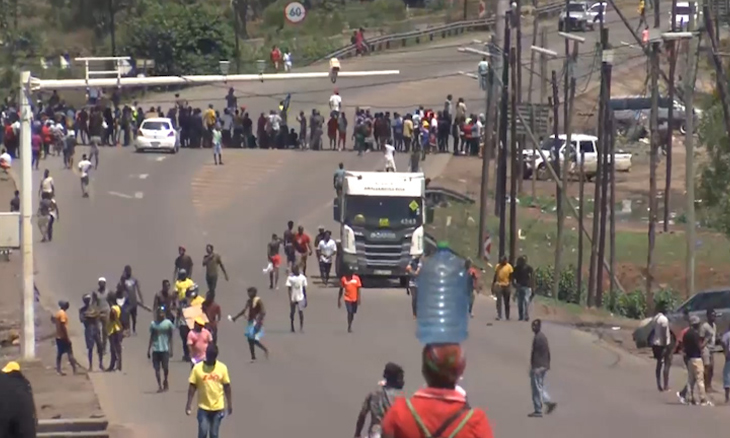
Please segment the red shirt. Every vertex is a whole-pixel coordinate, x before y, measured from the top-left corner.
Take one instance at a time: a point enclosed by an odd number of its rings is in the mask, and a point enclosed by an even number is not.
[[[294,247],[297,252],[302,253],[307,253],[309,250],[308,245],[311,241],[309,236],[305,233],[294,233]]]
[[[455,390],[431,388],[424,388],[417,391],[410,399],[414,409],[418,414],[425,427],[433,434],[442,424],[466,404],[466,398]],[[405,398],[398,398],[387,412],[382,423],[382,435],[394,438],[424,438],[424,434],[407,405]],[[493,438],[493,434],[486,415],[482,409],[474,409],[472,416],[454,438]],[[465,413],[450,424],[442,435],[449,436],[458,426],[467,414]]]
[[[274,62],[279,61],[281,58],[281,52],[277,49],[271,51],[271,60]]]
[[[31,146],[33,151],[40,151],[41,149],[42,144],[42,140],[41,136],[37,134],[33,134],[31,138]]]

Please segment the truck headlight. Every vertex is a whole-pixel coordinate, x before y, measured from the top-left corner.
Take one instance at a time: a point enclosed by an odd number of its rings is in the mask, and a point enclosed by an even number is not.
[[[424,240],[424,230],[422,225],[414,231],[411,237],[410,254],[412,256],[419,256],[423,254]]]
[[[355,236],[354,232],[349,226],[345,225],[343,227],[343,231],[341,245],[343,253],[352,254],[356,254]]]

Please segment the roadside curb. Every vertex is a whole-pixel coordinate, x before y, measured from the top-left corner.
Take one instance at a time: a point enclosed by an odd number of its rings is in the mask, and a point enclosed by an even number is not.
[[[91,419],[63,419],[41,420],[38,422],[37,433],[36,437],[43,438],[60,438],[64,437],[73,438],[106,438],[110,435],[107,430],[109,424],[106,418]]]

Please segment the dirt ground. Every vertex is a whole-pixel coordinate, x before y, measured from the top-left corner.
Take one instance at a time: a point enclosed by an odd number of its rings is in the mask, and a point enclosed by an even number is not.
[[[55,331],[50,319],[50,313],[36,302],[36,317],[37,361],[21,363],[21,370],[32,384],[37,411],[40,419],[74,418],[95,418],[103,415],[90,380],[86,374],[71,375],[67,360],[63,368],[70,373],[65,376],[58,376],[55,371]],[[8,262],[0,259],[0,280],[4,286],[0,289],[0,367],[12,360],[17,360],[20,355],[19,338],[21,327],[20,315],[22,290],[22,265],[20,251],[13,251]],[[0,178],[0,211],[8,211],[15,185],[12,179],[2,174]],[[82,353],[83,346],[76,346],[77,354]]]

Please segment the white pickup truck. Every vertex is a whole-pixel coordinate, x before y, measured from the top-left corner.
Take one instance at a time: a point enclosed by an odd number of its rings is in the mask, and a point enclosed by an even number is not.
[[[574,151],[579,150],[577,158],[579,161],[581,153],[585,158],[584,171],[589,182],[596,173],[597,167],[597,145],[598,139],[596,136],[581,134],[572,134],[570,154],[575,157]],[[540,153],[532,149],[524,149],[523,154],[524,170],[523,174],[524,178],[531,178],[533,167],[533,154],[534,156],[534,166],[537,170],[537,178],[543,180],[549,179],[549,172]],[[616,171],[625,172],[630,172],[632,161],[632,154],[621,150],[617,150],[614,155]],[[553,149],[554,140],[554,136],[550,136],[544,140],[540,147],[546,158],[550,157]],[[560,146],[559,152],[561,165],[564,161],[564,154],[566,150],[566,134],[558,135]],[[573,158],[571,168],[573,173],[577,174],[579,170]]]

